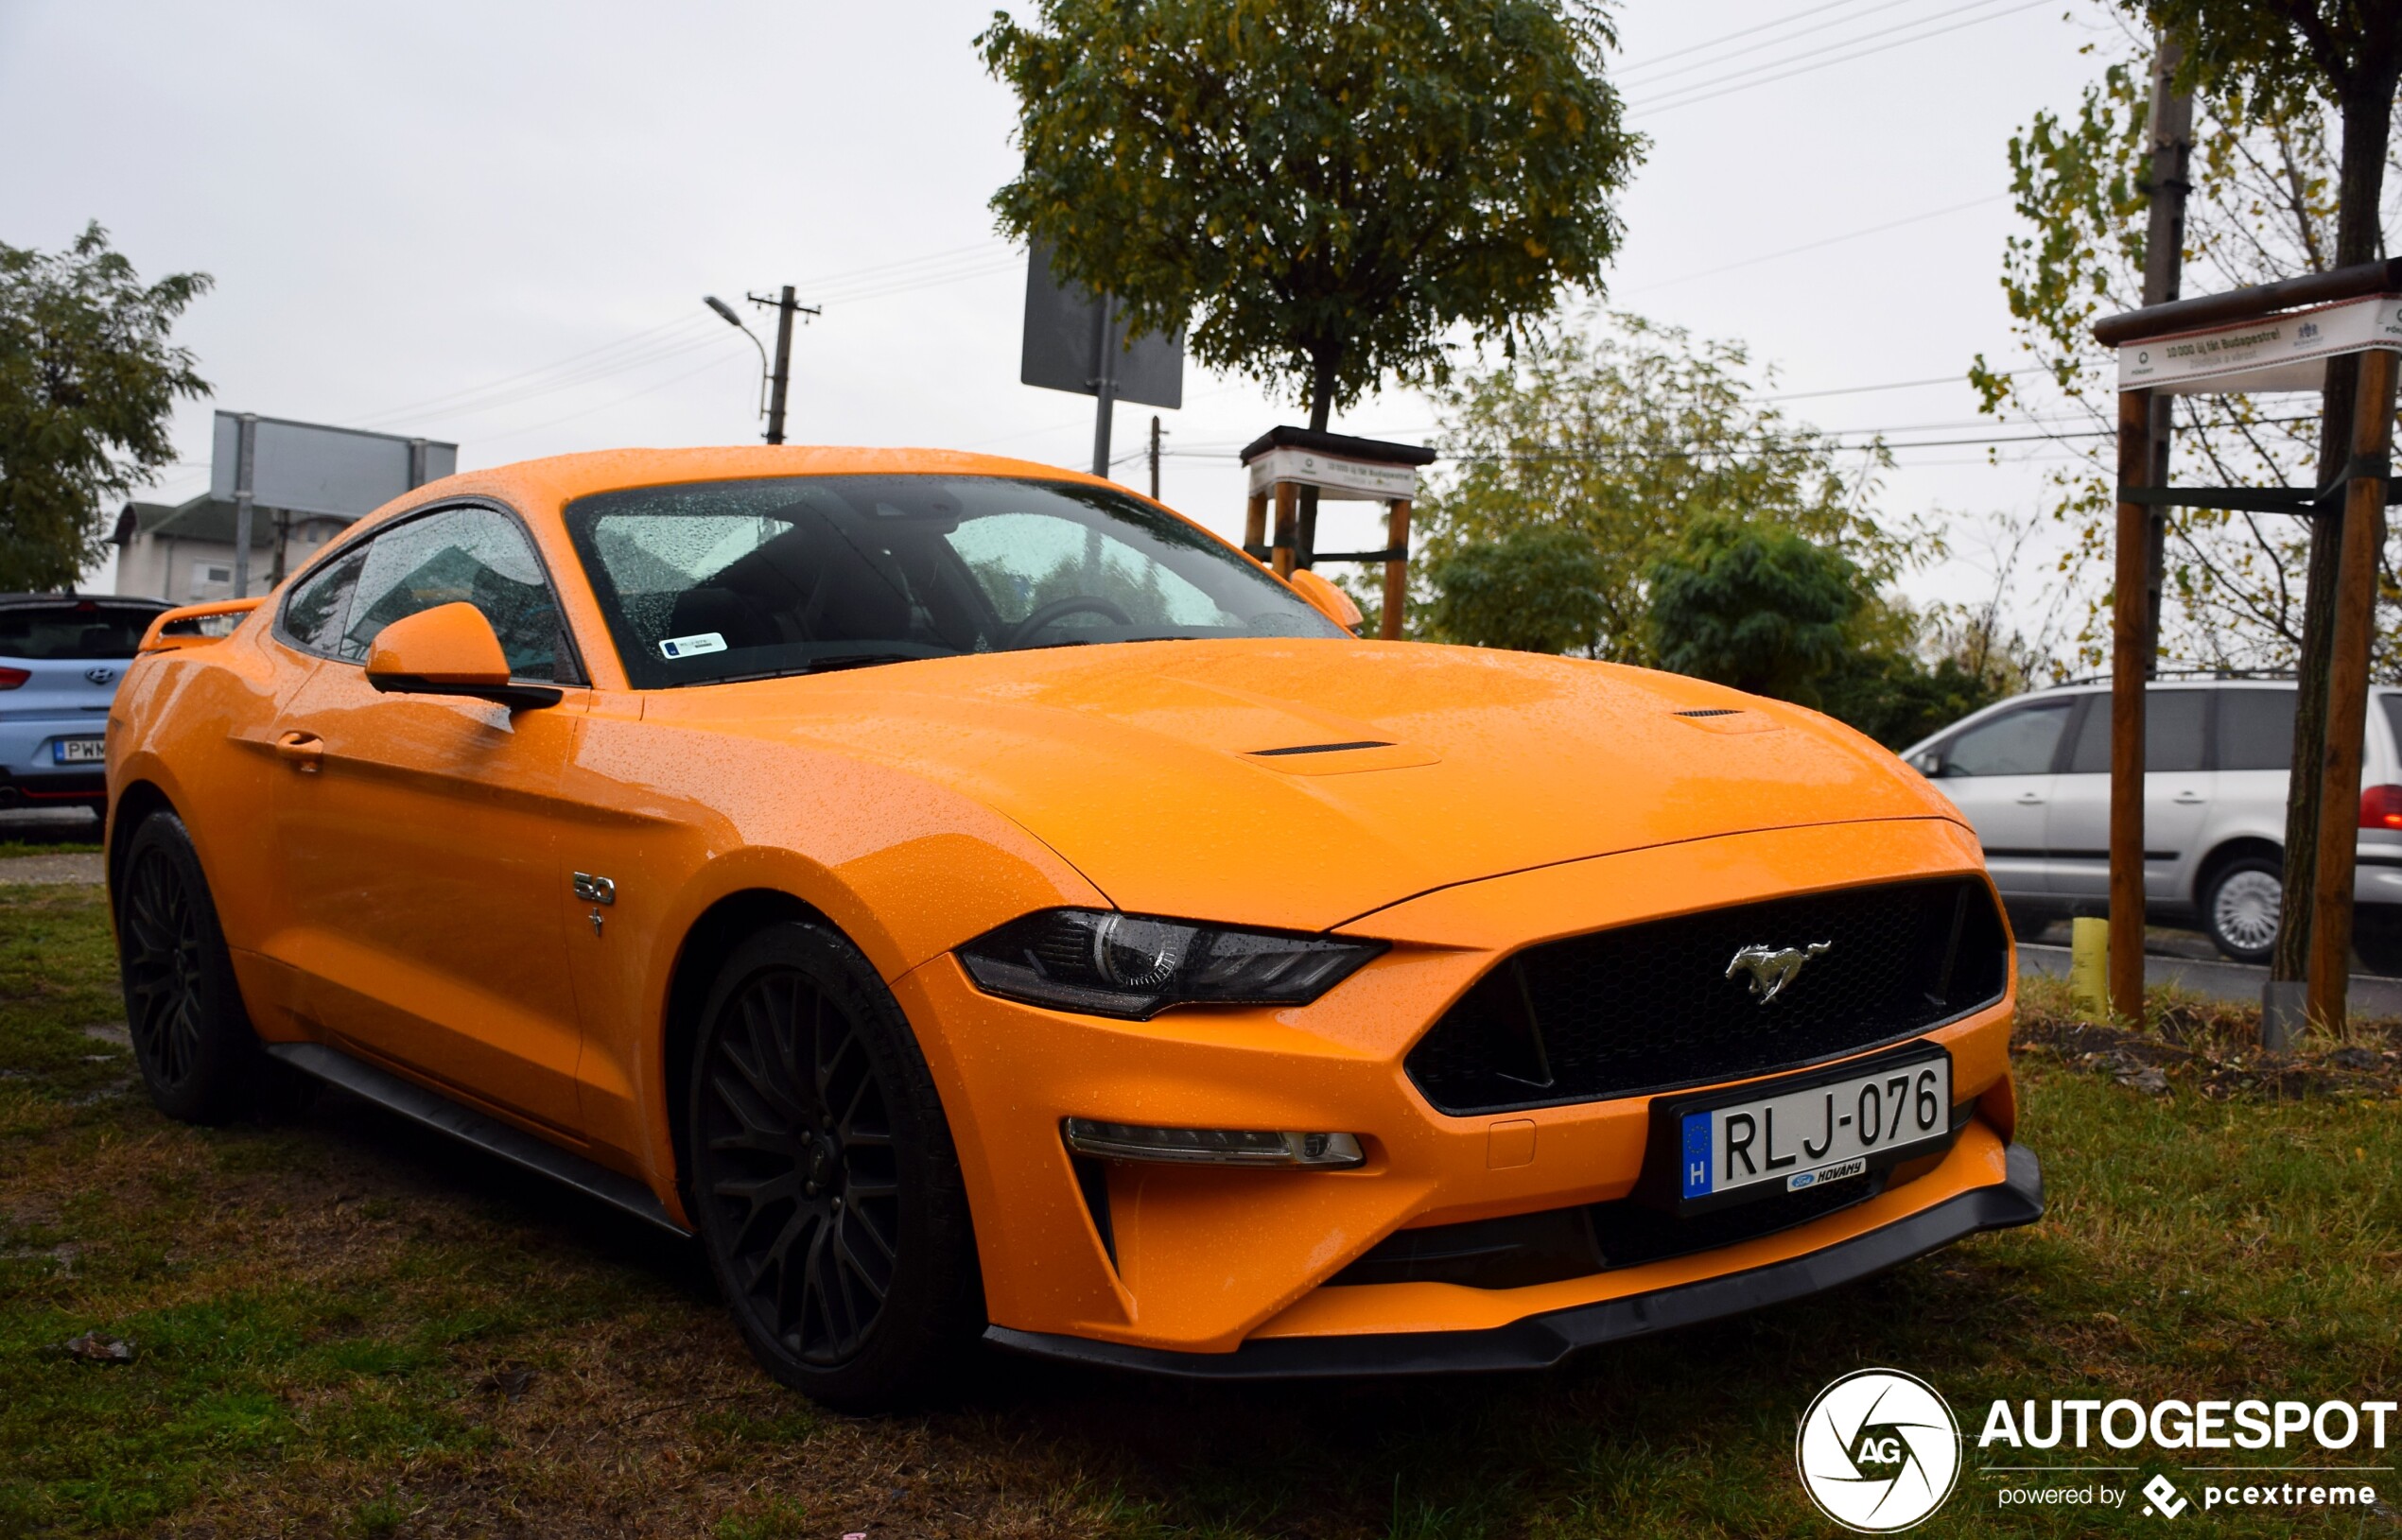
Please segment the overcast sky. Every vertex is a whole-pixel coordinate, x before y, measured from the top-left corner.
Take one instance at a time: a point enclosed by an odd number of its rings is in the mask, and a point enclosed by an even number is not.
[[[1016,383],[1024,258],[995,236],[986,199],[1013,172],[1013,98],[982,71],[971,42],[991,12],[979,3],[415,4],[404,9],[254,0],[226,8],[90,0],[0,0],[0,241],[56,249],[96,217],[145,274],[201,268],[218,282],[179,330],[217,393],[178,415],[181,463],[151,495],[177,500],[204,487],[211,406],[456,440],[462,468],[595,447],[743,441],[757,437],[757,354],[699,303],[791,282],[826,312],[795,339],[792,441],[982,448],[1070,466],[1089,460],[1091,403]],[[1610,280],[1610,303],[1750,347],[1796,414],[1829,429],[1888,428],[1906,449],[1878,501],[1891,514],[1945,510],[1972,548],[1977,516],[2034,509],[2041,465],[1985,463],[1972,395],[1959,381],[1973,355],[2011,352],[1996,271],[2008,234],[2006,141],[2035,110],[2069,104],[2099,66],[2080,46],[2116,39],[2096,0],[1636,0],[1618,10],[1623,47],[1610,64],[1652,148],[1622,205],[1629,235]],[[1243,488],[1232,450],[1298,410],[1241,383],[1188,373],[1185,409],[1164,417],[1166,500],[1224,531],[1239,529]],[[1436,412],[1416,394],[1392,390],[1336,422],[1338,429],[1407,439],[1432,436]],[[1914,576],[1917,595],[1968,597],[1982,583],[1973,559]],[[1152,413],[1119,411],[1116,448],[1137,450]]]

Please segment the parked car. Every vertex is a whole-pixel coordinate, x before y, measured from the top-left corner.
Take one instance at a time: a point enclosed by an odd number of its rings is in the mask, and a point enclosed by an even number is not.
[[[1805,1295],[2043,1212],[2037,1161],[2018,1144],[2008,1049],[2015,981],[2004,921],[1969,827],[1892,755],[1813,713],[1694,680],[1587,661],[1357,639],[1357,611],[1314,574],[1288,583],[1204,528],[1101,480],[1018,461],[933,453],[778,448],[579,455],[440,480],[355,526],[221,639],[162,630],[111,715],[109,869],[133,1047],[156,1104],[196,1121],[227,1117],[277,1065],[325,1079],[698,1239],[754,1354],[777,1379],[841,1407],[905,1400],[977,1334],[1025,1353],[1208,1378],[1540,1367],[1579,1347]]]
[[[2146,713],[2146,888],[2150,916],[2162,923],[2197,925],[2231,960],[2267,961],[2277,933],[2296,687],[2289,679],[2164,679],[2148,688]],[[2103,911],[2108,894],[2109,686],[2086,682],[2032,692],[1988,708],[1904,751],[1905,759],[1930,778],[1978,831],[1991,874],[2010,907],[2033,918]],[[2366,727],[2356,881],[2356,944],[2363,961],[2377,972],[2402,975],[2402,689],[2373,689]]]
[[[103,740],[108,707],[148,626],[169,606],[156,599],[64,594],[0,594],[0,806],[40,805],[104,807],[106,795]]]

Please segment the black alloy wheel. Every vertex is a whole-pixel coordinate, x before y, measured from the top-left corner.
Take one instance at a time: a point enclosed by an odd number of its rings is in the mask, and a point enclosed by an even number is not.
[[[178,816],[165,811],[151,814],[131,833],[115,892],[115,920],[129,1034],[148,1090],[161,1112],[185,1121],[214,1125],[232,1118],[265,1078],[266,1064],[243,1005],[215,906],[187,830]]]
[[[790,923],[772,927],[739,947],[713,990],[693,1059],[688,1127],[691,1206],[716,1274],[756,1357],[779,1380],[841,1410],[886,1410],[920,1396],[983,1324],[972,1237],[955,1154],[925,1062],[896,1003],[856,949],[824,929]]]

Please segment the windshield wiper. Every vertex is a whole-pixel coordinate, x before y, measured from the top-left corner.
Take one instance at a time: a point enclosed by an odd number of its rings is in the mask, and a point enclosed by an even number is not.
[[[928,655],[892,652],[860,652],[831,655],[811,660],[798,671],[802,673],[827,672],[908,661],[920,661]]]

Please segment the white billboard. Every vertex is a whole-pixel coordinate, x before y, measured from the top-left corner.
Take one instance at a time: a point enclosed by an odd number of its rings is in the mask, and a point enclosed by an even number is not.
[[[256,507],[356,519],[418,485],[454,474],[457,444],[256,416],[250,489]],[[211,496],[231,502],[239,489],[241,414],[220,411],[215,414]]]

